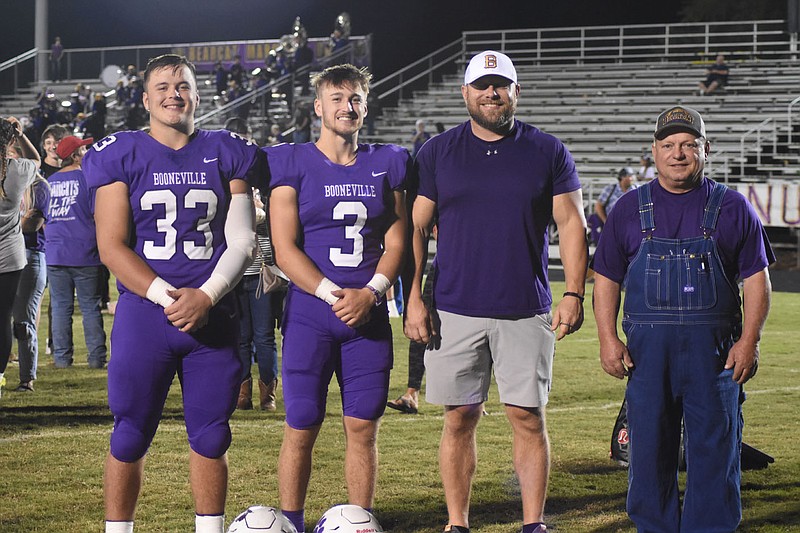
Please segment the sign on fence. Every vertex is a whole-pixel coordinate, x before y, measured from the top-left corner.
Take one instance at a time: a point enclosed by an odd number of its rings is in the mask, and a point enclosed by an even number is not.
[[[768,183],[748,184],[736,184],[735,188],[746,197],[753,206],[764,226],[774,226],[800,228],[800,184],[787,181],[777,181]]]

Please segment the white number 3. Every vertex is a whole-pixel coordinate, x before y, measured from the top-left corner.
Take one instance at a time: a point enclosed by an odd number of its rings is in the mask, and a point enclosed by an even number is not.
[[[356,219],[352,224],[345,226],[345,237],[353,241],[353,249],[352,253],[344,253],[341,248],[331,248],[329,252],[329,258],[333,265],[339,267],[358,267],[363,258],[363,237],[360,232],[365,225],[367,218],[367,208],[362,202],[340,202],[333,208],[333,220],[344,220],[346,215],[355,215]]]

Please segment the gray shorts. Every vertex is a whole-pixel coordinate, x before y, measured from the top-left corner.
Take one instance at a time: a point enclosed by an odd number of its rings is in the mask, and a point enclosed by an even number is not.
[[[468,405],[487,401],[493,366],[501,403],[524,407],[540,407],[547,404],[552,377],[555,336],[550,329],[551,313],[541,314],[530,318],[510,319],[479,318],[437,311],[438,337],[428,347],[425,354],[425,366],[427,373],[426,400],[431,403],[445,405]]]

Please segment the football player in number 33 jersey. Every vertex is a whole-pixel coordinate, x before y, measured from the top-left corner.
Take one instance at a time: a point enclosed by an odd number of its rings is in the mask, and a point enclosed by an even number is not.
[[[228,422],[236,404],[241,369],[237,349],[238,322],[234,297],[230,294],[255,253],[254,210],[250,191],[259,172],[260,153],[255,145],[227,131],[195,130],[194,113],[199,101],[194,66],[181,56],[170,54],[151,59],[145,71],[143,104],[150,113],[150,131],[117,132],[94,145],[84,160],[86,180],[95,191],[95,214],[100,257],[117,278],[120,297],[112,333],[113,356],[108,368],[108,401],[115,420],[105,471],[106,531],[132,531],[134,512],[142,477],[144,456],[156,431],[170,385],[178,372],[182,387],[185,421],[190,447],[190,475],[196,515],[196,532],[223,533],[227,474],[226,452],[232,438]]]

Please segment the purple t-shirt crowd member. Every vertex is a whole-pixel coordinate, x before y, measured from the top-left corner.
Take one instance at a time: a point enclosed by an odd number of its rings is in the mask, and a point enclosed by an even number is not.
[[[50,200],[50,188],[47,181],[43,179],[37,179],[33,185],[33,203],[32,208],[42,214],[46,224],[48,220],[48,216]],[[39,230],[32,232],[27,232],[23,233],[25,241],[25,248],[41,252],[45,252],[45,244],[44,225]]]
[[[472,133],[469,121],[431,139],[421,148],[416,159],[419,176],[419,194],[437,203],[439,237],[435,264],[438,268],[434,296],[437,309],[462,315],[484,317],[529,317],[549,311],[552,301],[547,277],[548,257],[547,227],[552,215],[552,197],[580,189],[580,183],[572,156],[560,140],[516,119],[513,133],[495,142],[482,141]],[[484,191],[479,195],[468,193],[477,189]]]
[[[83,170],[77,170],[57,172],[50,177],[50,200],[47,213],[46,246],[45,253],[48,266],[61,266],[74,267],[97,266],[101,264],[98,251],[95,230],[95,224],[91,207],[91,195]]]
[[[247,178],[255,187],[257,147],[230,132],[197,130],[194,140],[181,149],[176,151],[160,143],[143,131],[119,132],[95,143],[82,162],[89,186],[93,189],[118,181],[128,185],[134,226],[137,230],[131,247],[159,276],[175,287],[198,287],[207,280],[226,247],[223,231],[226,217],[217,214],[226,212],[230,198],[228,182],[234,178]],[[120,293],[128,291],[118,283]]]
[[[352,167],[334,164],[312,143],[301,144],[284,144],[266,148],[271,176],[270,188],[289,186],[297,191],[300,221],[304,239],[300,246],[325,276],[342,288],[361,288],[369,282],[383,253],[382,243],[385,232],[394,220],[393,202],[387,201],[392,195],[392,191],[405,189],[409,156],[405,149],[396,145],[360,144],[358,148],[359,155]]]
[[[738,191],[728,190],[723,198],[716,232],[713,236],[727,277],[735,287],[736,280],[747,278],[765,268],[775,260],[764,229],[751,204]],[[638,251],[643,237],[639,221],[638,196],[634,193],[624,195],[620,198],[605,225],[594,258],[594,271],[622,285],[625,278],[628,266]],[[652,237],[670,239],[684,239],[703,235],[701,228],[706,203],[714,184],[712,180],[705,177],[699,187],[683,194],[675,194],[667,191],[656,181],[651,182],[655,225]]]

